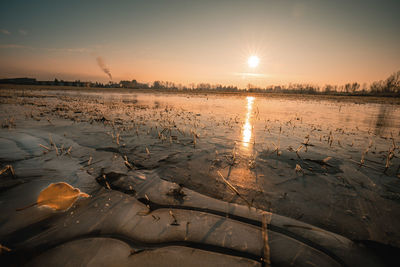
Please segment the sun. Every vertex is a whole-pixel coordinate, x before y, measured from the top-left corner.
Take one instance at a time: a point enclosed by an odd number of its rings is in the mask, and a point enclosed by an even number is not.
[[[252,68],[256,68],[259,64],[259,57],[252,55],[254,56],[251,56],[249,57],[247,62],[249,67]]]

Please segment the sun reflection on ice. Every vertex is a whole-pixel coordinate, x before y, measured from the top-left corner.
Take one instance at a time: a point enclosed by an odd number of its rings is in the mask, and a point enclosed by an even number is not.
[[[243,126],[243,137],[242,142],[243,140],[243,146],[247,148],[249,145],[252,135],[252,129],[251,118],[254,101],[255,98],[250,96],[248,96],[247,98],[246,96],[247,102],[247,110],[245,122]]]

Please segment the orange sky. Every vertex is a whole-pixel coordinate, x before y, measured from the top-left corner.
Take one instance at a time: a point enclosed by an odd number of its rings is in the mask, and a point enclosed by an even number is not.
[[[43,79],[89,80],[107,82],[109,77],[97,66],[96,57],[101,56],[112,74],[114,81],[135,79],[144,82],[160,80],[186,84],[203,82],[229,84],[245,87],[249,83],[260,86],[291,83],[338,84],[357,81],[361,83],[384,79],[392,73],[400,69],[400,38],[398,32],[400,20],[395,11],[400,8],[399,2],[393,1],[327,1],[306,0],[302,1],[177,1],[118,1],[114,2],[98,1],[96,5],[74,1],[63,3],[51,1],[39,5],[26,1],[2,1],[0,5],[0,77],[18,77],[25,76]],[[252,54],[260,57],[260,64],[255,70],[248,67],[247,60]]]

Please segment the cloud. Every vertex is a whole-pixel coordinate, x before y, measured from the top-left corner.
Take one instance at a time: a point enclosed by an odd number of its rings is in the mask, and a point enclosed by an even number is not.
[[[27,35],[27,31],[22,29],[21,28],[18,32],[22,35]]]
[[[0,29],[0,33],[7,35],[10,35],[10,32],[8,30],[4,29]]]

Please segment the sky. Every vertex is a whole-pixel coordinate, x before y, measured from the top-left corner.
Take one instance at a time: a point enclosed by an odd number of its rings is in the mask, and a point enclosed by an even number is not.
[[[1,0],[0,5],[0,78],[15,77],[34,77],[41,80],[63,79],[108,82],[110,77],[97,65],[99,56],[115,82],[135,79],[142,82],[151,82],[155,80],[168,81],[185,84],[206,82],[214,84],[245,86],[250,83],[259,86],[294,83],[331,84],[343,84],[349,82],[369,83],[386,78],[394,72],[400,70],[400,0],[338,0],[334,1],[314,0],[234,0],[192,1],[188,0],[106,1],[81,1]],[[247,65],[250,56],[259,57],[259,65],[253,69]]]

